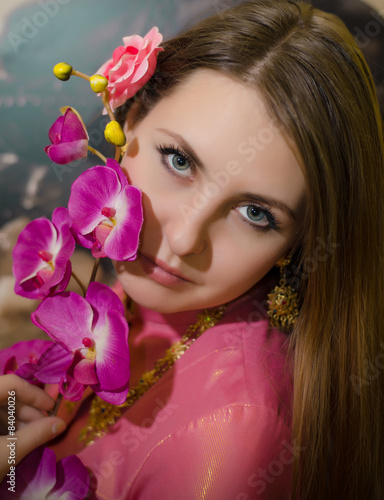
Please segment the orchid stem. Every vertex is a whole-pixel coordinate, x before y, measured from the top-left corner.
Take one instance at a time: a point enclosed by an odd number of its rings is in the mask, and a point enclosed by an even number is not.
[[[105,163],[107,163],[107,158],[101,153],[99,151],[88,145],[88,150],[92,152],[92,153],[96,155]]]
[[[88,81],[90,81],[90,76],[87,75],[83,73],[76,70],[72,70],[71,75],[74,75],[84,79]]]
[[[121,147],[116,146],[115,149],[115,159],[118,163],[120,161],[121,153]]]
[[[97,272],[100,262],[100,258],[97,258],[95,261],[91,276],[89,283],[89,284],[95,280]]]
[[[86,293],[86,289],[85,287],[81,281],[74,272],[73,270],[71,274],[80,287],[83,293],[83,295],[84,297]]]
[[[105,89],[102,94],[102,100],[105,107],[111,120],[111,121],[115,121],[115,117],[110,106],[109,101],[109,94],[107,89]]]
[[[63,394],[59,393],[57,398],[53,409],[49,416],[56,416],[60,406],[61,402],[63,398]]]

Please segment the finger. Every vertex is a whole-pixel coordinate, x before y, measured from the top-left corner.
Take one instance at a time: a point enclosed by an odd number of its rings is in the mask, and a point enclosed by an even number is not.
[[[34,421],[26,425],[14,434],[16,447],[15,452],[15,459],[16,465],[29,453],[39,446],[49,441],[65,430],[66,427],[64,422],[56,417],[45,417]]]
[[[15,419],[14,424],[17,430],[22,428],[28,423],[35,420],[43,418],[45,414],[37,409],[27,405],[16,405]],[[0,412],[0,435],[4,435],[7,434],[8,424],[8,414],[4,412]]]
[[[24,422],[28,423],[33,421],[44,417],[45,416],[42,412],[35,408],[31,406],[27,405],[23,405],[16,408],[16,417],[18,421]]]
[[[21,402],[39,409],[41,410],[48,411],[53,408],[55,401],[40,388],[13,374],[2,375],[0,382],[0,400],[3,401],[7,399],[12,391],[14,391],[17,404]]]

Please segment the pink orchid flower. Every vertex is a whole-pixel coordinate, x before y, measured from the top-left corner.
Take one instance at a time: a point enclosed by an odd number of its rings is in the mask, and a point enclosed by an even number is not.
[[[8,348],[0,350],[0,375],[14,373],[24,379],[29,381],[31,383],[42,386],[43,384],[36,380],[34,375],[39,358],[48,348],[52,346],[52,341],[40,339],[34,339],[32,340],[19,342]]]
[[[163,50],[159,46],[163,38],[159,32],[157,27],[153,27],[143,38],[137,35],[128,36],[123,38],[124,46],[119,46],[114,50],[112,59],[108,60],[97,72],[108,79],[109,102],[111,106],[112,110],[120,106],[128,99],[137,93],[137,92],[152,76],[155,72],[158,52]]]
[[[88,497],[88,493],[90,488],[90,479],[89,474],[86,468],[78,457],[73,455],[64,458],[60,461],[56,463],[56,458],[54,452],[50,449],[42,446],[37,448],[23,459],[17,466],[15,471],[14,490],[10,489],[10,478],[6,475],[0,486],[0,498],[3,500],[64,500],[82,500]]]
[[[42,355],[37,364],[35,376],[39,381],[46,383],[59,383],[59,390],[68,399],[74,401],[80,399],[85,389],[88,385],[104,400],[114,404],[122,404],[126,398],[130,373],[129,365],[128,326],[124,316],[124,306],[116,294],[109,287],[93,281],[89,286],[85,299],[73,292],[65,292],[45,299],[31,316],[32,322],[43,330],[57,342]]]
[[[52,144],[44,148],[44,150],[51,160],[58,164],[66,164],[78,159],[86,157],[88,153],[88,134],[84,124],[79,114],[74,108],[68,107],[64,107],[60,109],[64,114],[56,120],[49,130],[49,138]]]
[[[33,299],[42,299],[52,292],[65,290],[71,275],[71,264],[69,260],[75,248],[75,242],[70,230],[70,221],[67,210],[60,206],[53,212],[52,222],[43,216],[29,223],[21,233],[13,250],[13,272],[16,279],[15,293],[22,296]]]
[[[112,159],[108,159],[106,166],[95,166],[85,171],[76,179],[72,185],[68,208],[69,214],[72,220],[72,229],[81,235],[87,236],[88,242],[77,238],[85,246],[89,248],[89,237],[93,239],[92,253],[94,257],[107,257],[120,261],[136,259],[139,240],[139,235],[143,220],[143,214],[141,202],[141,192],[133,186],[129,185],[127,179],[118,163]]]

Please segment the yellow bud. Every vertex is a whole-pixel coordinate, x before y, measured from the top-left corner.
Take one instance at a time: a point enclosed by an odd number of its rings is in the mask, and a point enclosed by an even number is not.
[[[122,128],[117,121],[113,120],[106,125],[104,133],[106,140],[111,143],[118,147],[124,146],[126,142],[126,138]]]
[[[108,84],[108,82],[107,78],[101,75],[97,74],[96,74],[90,77],[90,85],[92,90],[96,93],[100,93],[104,91]]]
[[[70,77],[73,70],[72,66],[66,63],[62,62],[57,64],[56,64],[53,69],[54,74],[59,80],[63,81],[67,81]]]

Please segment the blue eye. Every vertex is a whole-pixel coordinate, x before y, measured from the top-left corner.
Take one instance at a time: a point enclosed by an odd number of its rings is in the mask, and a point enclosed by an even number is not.
[[[167,158],[172,167],[179,171],[183,172],[190,169],[191,168],[188,161],[183,155],[179,154],[169,154]]]
[[[277,229],[278,223],[276,219],[268,209],[260,207],[256,205],[246,205],[237,207],[237,210],[248,223],[256,228],[267,229],[271,228],[273,229]]]
[[[172,174],[177,175],[183,177],[191,177],[193,173],[193,163],[189,158],[187,154],[183,153],[180,149],[172,146],[158,146],[157,149],[161,155],[163,164]]]

